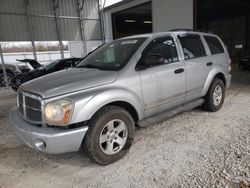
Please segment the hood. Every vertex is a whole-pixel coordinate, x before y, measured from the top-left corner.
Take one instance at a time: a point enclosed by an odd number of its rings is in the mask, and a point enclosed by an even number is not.
[[[13,64],[4,64],[5,69],[9,69],[13,71],[17,71],[18,70],[18,66]],[[1,71],[3,68],[1,64],[0,69]]]
[[[37,69],[39,70],[34,70],[25,72],[21,72],[23,73],[17,75],[14,79],[18,79],[23,81],[20,82],[23,83],[39,77],[44,75],[47,73],[43,70],[41,70]]]
[[[21,59],[23,60],[18,59],[16,60],[20,62],[29,63],[32,67],[32,68],[36,69],[42,66],[42,65],[35,60],[33,59]]]
[[[20,89],[23,90],[41,95],[44,98],[48,98],[60,95],[77,91],[91,88],[111,83],[115,81],[117,77],[118,72],[114,71],[101,71],[96,69],[76,68],[71,68],[40,77],[24,84],[20,86]]]

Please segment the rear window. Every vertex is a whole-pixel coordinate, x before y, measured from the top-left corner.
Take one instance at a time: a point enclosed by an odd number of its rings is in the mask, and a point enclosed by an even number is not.
[[[178,36],[181,43],[184,55],[184,56],[186,60],[201,57],[206,56],[206,53],[203,44],[199,35],[180,35]]]
[[[221,43],[218,39],[218,38],[210,36],[204,36],[205,39],[210,49],[211,53],[211,54],[215,55],[213,54],[217,54],[224,53],[224,49]]]

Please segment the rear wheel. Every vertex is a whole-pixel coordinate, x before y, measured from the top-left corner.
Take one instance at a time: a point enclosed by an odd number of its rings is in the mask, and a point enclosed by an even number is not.
[[[103,165],[107,165],[116,161],[120,159],[127,153],[131,146],[133,142],[135,129],[133,117],[132,119],[131,115],[127,111],[120,107],[116,106],[106,106],[96,113],[90,121],[89,124],[89,129],[84,140],[83,144],[84,148],[87,152],[88,156],[97,163]]]
[[[208,91],[205,97],[205,103],[204,101],[203,107],[204,109],[209,111],[214,112],[219,111],[222,106],[224,102],[225,94],[225,85],[223,81],[221,79],[215,78],[212,82]]]

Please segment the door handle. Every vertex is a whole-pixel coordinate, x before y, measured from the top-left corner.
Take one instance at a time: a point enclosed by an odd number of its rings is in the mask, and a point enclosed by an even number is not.
[[[209,62],[205,65],[210,66],[214,65],[213,64],[213,62]]]
[[[173,72],[175,72],[175,74],[179,74],[185,71],[184,70],[183,68],[179,68],[181,69],[177,69]]]

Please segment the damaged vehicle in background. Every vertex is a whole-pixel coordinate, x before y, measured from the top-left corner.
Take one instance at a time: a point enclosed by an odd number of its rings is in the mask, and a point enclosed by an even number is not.
[[[29,67],[28,66],[23,64],[19,64],[5,63],[5,68],[6,72],[7,80],[10,86],[11,84],[12,86],[12,79],[16,76],[22,73],[25,73],[30,71]],[[6,86],[5,79],[4,75],[3,68],[4,67],[0,66],[0,87],[4,87]]]
[[[82,58],[69,58],[65,59],[61,59],[53,61],[51,63],[44,65],[42,65],[35,60],[31,59],[27,59],[19,60],[18,61],[26,63],[29,63],[33,70],[30,71],[25,73],[20,74],[14,77],[11,82],[13,83],[11,85],[13,90],[15,90],[16,92],[20,85],[26,82],[39,77],[58,71],[68,68],[75,67],[78,63],[78,62],[82,60]]]

